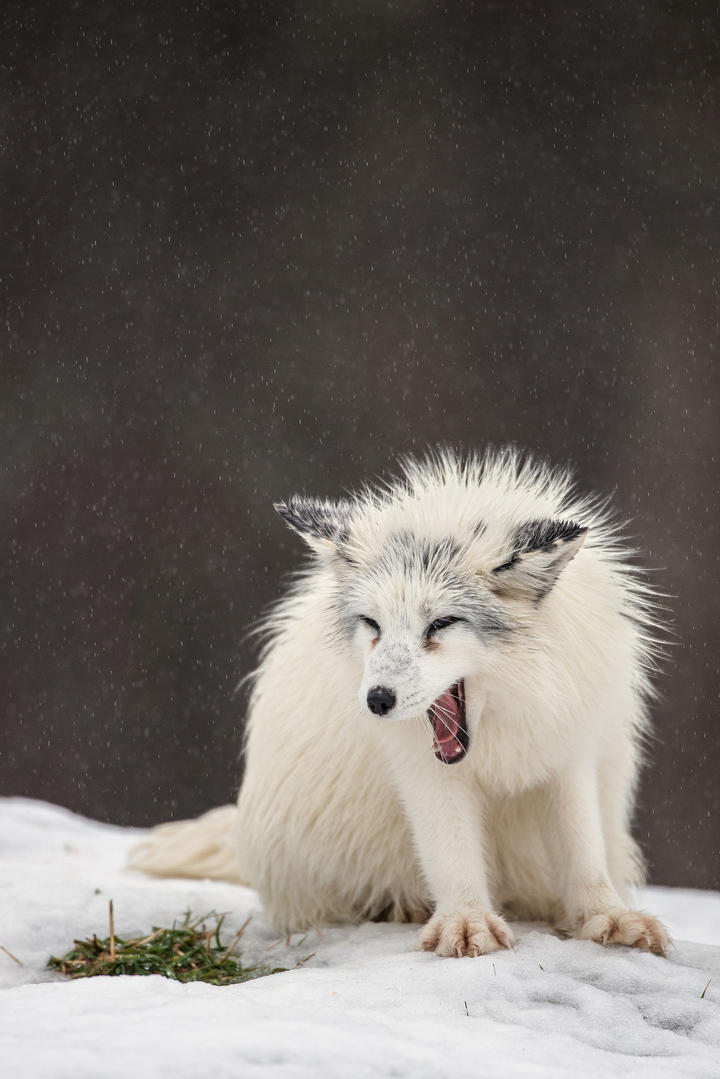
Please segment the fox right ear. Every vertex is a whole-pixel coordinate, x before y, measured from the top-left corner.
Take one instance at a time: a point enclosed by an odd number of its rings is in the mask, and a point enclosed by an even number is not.
[[[500,594],[532,597],[537,603],[552,589],[562,570],[575,555],[585,541],[588,528],[573,521],[554,519],[537,519],[528,522],[516,531],[512,541],[509,558],[492,570],[491,578],[493,590]]]
[[[324,500],[316,500],[295,496],[287,502],[274,503],[274,508],[292,529],[300,534],[316,553],[342,552],[343,545],[347,542],[350,504],[346,502],[335,503]]]

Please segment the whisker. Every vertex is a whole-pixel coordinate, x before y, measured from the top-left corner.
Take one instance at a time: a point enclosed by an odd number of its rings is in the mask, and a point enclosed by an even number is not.
[[[453,714],[450,710],[441,705],[434,703],[431,710],[435,713],[448,731],[449,733],[453,733],[443,717],[442,713],[449,718],[453,718],[458,730],[462,731],[462,733],[469,737],[469,733],[462,725],[459,721],[454,719]]]
[[[424,716],[415,715],[410,718],[419,723],[423,734],[423,738],[427,740],[430,747],[434,746],[434,734],[432,723],[428,721],[428,713],[433,712],[447,732],[454,735],[456,733],[445,720],[452,717],[457,730],[461,731],[469,740],[469,733],[463,725],[456,719],[450,710],[436,701],[425,712]],[[351,722],[356,715],[355,709],[348,708],[344,710],[344,721]],[[418,697],[405,701],[406,707],[412,707],[422,699],[418,694]]]
[[[453,731],[445,720],[439,715],[438,718],[447,732],[455,738],[455,731]],[[468,737],[468,732],[463,729],[458,723],[456,728]]]

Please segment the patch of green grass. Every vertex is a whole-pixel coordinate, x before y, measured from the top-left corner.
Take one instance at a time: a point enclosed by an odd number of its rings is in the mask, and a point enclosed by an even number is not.
[[[240,956],[232,954],[249,921],[244,924],[228,947],[221,942],[220,933],[225,916],[212,912],[196,919],[187,911],[181,924],[173,923],[173,928],[154,927],[147,936],[126,940],[115,935],[112,900],[110,906],[110,937],[100,940],[96,934],[83,940],[74,940],[75,947],[62,957],[50,957],[48,966],[72,978],[81,978],[102,975],[146,975],[157,974],[183,982],[203,981],[216,985],[229,985],[284,971],[283,967],[243,966]],[[208,927],[207,922],[214,919],[214,924]]]

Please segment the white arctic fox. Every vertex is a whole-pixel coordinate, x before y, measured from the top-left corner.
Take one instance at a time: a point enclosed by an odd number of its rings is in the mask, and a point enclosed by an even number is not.
[[[631,908],[631,891],[642,879],[642,861],[629,829],[655,644],[652,594],[631,568],[599,502],[574,497],[570,476],[507,451],[463,461],[447,452],[420,462],[406,461],[400,481],[336,503],[297,497],[275,508],[312,548],[313,561],[267,621],[269,637],[256,675],[247,727],[245,774],[237,807],[219,807],[195,821],[161,825],[134,851],[132,865],[158,875],[212,876],[244,882],[256,888],[276,929],[283,931],[376,918],[423,922],[420,945],[443,956],[478,955],[512,945],[512,932],[501,914],[552,921],[567,934],[664,953],[669,937],[656,918]]]

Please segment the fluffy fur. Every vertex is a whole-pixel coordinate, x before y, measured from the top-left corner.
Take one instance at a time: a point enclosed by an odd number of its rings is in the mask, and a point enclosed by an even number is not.
[[[574,496],[570,475],[507,451],[463,461],[449,453],[404,463],[401,479],[338,503],[296,498],[275,507],[312,549],[312,561],[265,623],[268,638],[254,682],[246,734],[246,769],[237,807],[214,810],[197,821],[162,825],[134,852],[132,865],[160,875],[217,876],[256,887],[275,927],[281,931],[378,918],[424,922],[421,945],[442,955],[476,955],[512,945],[513,936],[503,915],[548,920],[577,937],[666,951],[668,936],[657,919],[632,909],[632,888],[642,880],[642,861],[629,830],[656,643],[654,596],[630,566],[602,503]],[[439,759],[428,709],[458,683],[464,687],[465,707],[459,715],[470,739],[467,755],[452,764]],[[390,690],[396,704],[382,716],[369,711],[368,693],[377,688]]]

